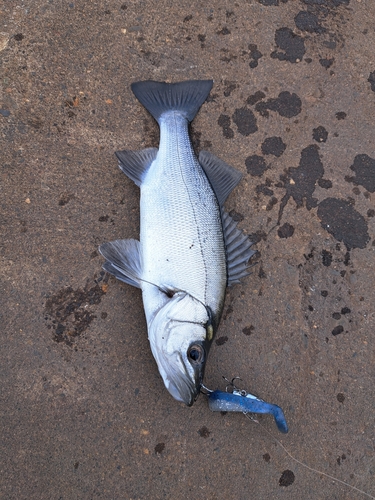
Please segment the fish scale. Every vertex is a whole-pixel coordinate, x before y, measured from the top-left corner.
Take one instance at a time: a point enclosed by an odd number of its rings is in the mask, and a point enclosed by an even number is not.
[[[225,252],[221,221],[218,203],[206,176],[194,155],[188,134],[187,120],[178,113],[170,113],[161,120],[161,139],[158,155],[146,175],[141,187],[141,240],[144,269],[144,279],[150,282],[186,291],[215,311],[223,298],[223,293],[217,294],[218,290],[225,290],[226,278]]]

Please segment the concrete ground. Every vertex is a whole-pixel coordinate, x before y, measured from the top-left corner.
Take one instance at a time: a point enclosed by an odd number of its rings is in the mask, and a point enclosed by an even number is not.
[[[210,499],[375,499],[374,380],[374,348],[375,154],[374,131],[375,101],[375,3],[371,0],[250,0],[243,2],[120,0],[67,1],[11,0],[1,6],[0,46],[1,218],[1,385],[0,498],[8,500],[144,499],[179,498]],[[280,435],[270,416],[260,416],[257,423],[240,414],[211,413],[204,395],[190,408],[173,400],[164,387],[148,345],[140,292],[104,274],[97,248],[102,242],[139,235],[139,189],[118,170],[114,152],[119,149],[139,149],[158,144],[158,126],[130,92],[130,82],[144,79],[175,81],[198,78],[214,78],[214,89],[191,126],[195,150],[207,149],[244,173],[243,180],[227,200],[227,208],[256,243],[258,254],[252,275],[228,292],[223,318],[207,364],[205,384],[212,389],[225,389],[223,377],[241,376],[244,388],[283,408],[291,431]]]

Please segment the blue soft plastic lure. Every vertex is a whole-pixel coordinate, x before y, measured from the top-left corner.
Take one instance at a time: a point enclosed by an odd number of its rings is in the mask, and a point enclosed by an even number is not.
[[[208,392],[209,408],[213,411],[238,412],[247,413],[269,414],[273,415],[277,426],[280,432],[284,433],[288,433],[288,426],[283,411],[279,406],[265,402],[253,395],[237,389],[233,389],[233,392],[226,392],[217,390]]]

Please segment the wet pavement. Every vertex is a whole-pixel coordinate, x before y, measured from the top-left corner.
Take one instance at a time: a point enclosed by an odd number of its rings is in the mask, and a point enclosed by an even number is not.
[[[375,6],[372,0],[251,0],[244,2],[118,1],[12,1],[1,6],[0,46],[1,222],[1,338],[0,361],[1,384],[0,499],[144,499],[148,498],[243,499],[375,499],[374,362],[375,143],[374,138],[375,94]],[[158,126],[130,92],[130,82],[148,79],[173,81],[212,78],[215,86],[190,128],[196,151],[207,149],[241,171],[245,177],[226,202],[227,209],[256,243],[258,252],[252,275],[228,291],[222,322],[207,363],[205,384],[212,389],[225,389],[223,377],[241,376],[245,389],[284,408],[290,433],[280,435],[271,416],[258,416],[257,423],[240,414],[211,413],[204,395],[190,408],[174,401],[165,389],[148,345],[140,292],[102,272],[98,244],[120,238],[139,237],[139,189],[119,171],[113,151],[158,146]]]

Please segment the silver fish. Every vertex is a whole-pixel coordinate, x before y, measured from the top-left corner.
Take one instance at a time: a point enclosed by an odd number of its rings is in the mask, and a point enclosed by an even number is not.
[[[209,79],[171,84],[151,81],[136,82],[131,85],[133,93],[158,122],[160,129],[160,149],[152,148],[134,152],[126,150],[116,153],[121,170],[140,187],[140,240],[118,240],[101,245],[99,249],[106,260],[103,268],[119,279],[141,289],[151,348],[166,387],[174,398],[190,406],[199,394],[209,349],[223,310],[226,287],[235,283],[248,274],[248,262],[253,253],[249,239],[236,228],[236,224],[222,206],[229,194],[241,179],[242,174],[208,152],[203,151],[196,157],[188,133],[188,126],[209,94],[213,84]]]

